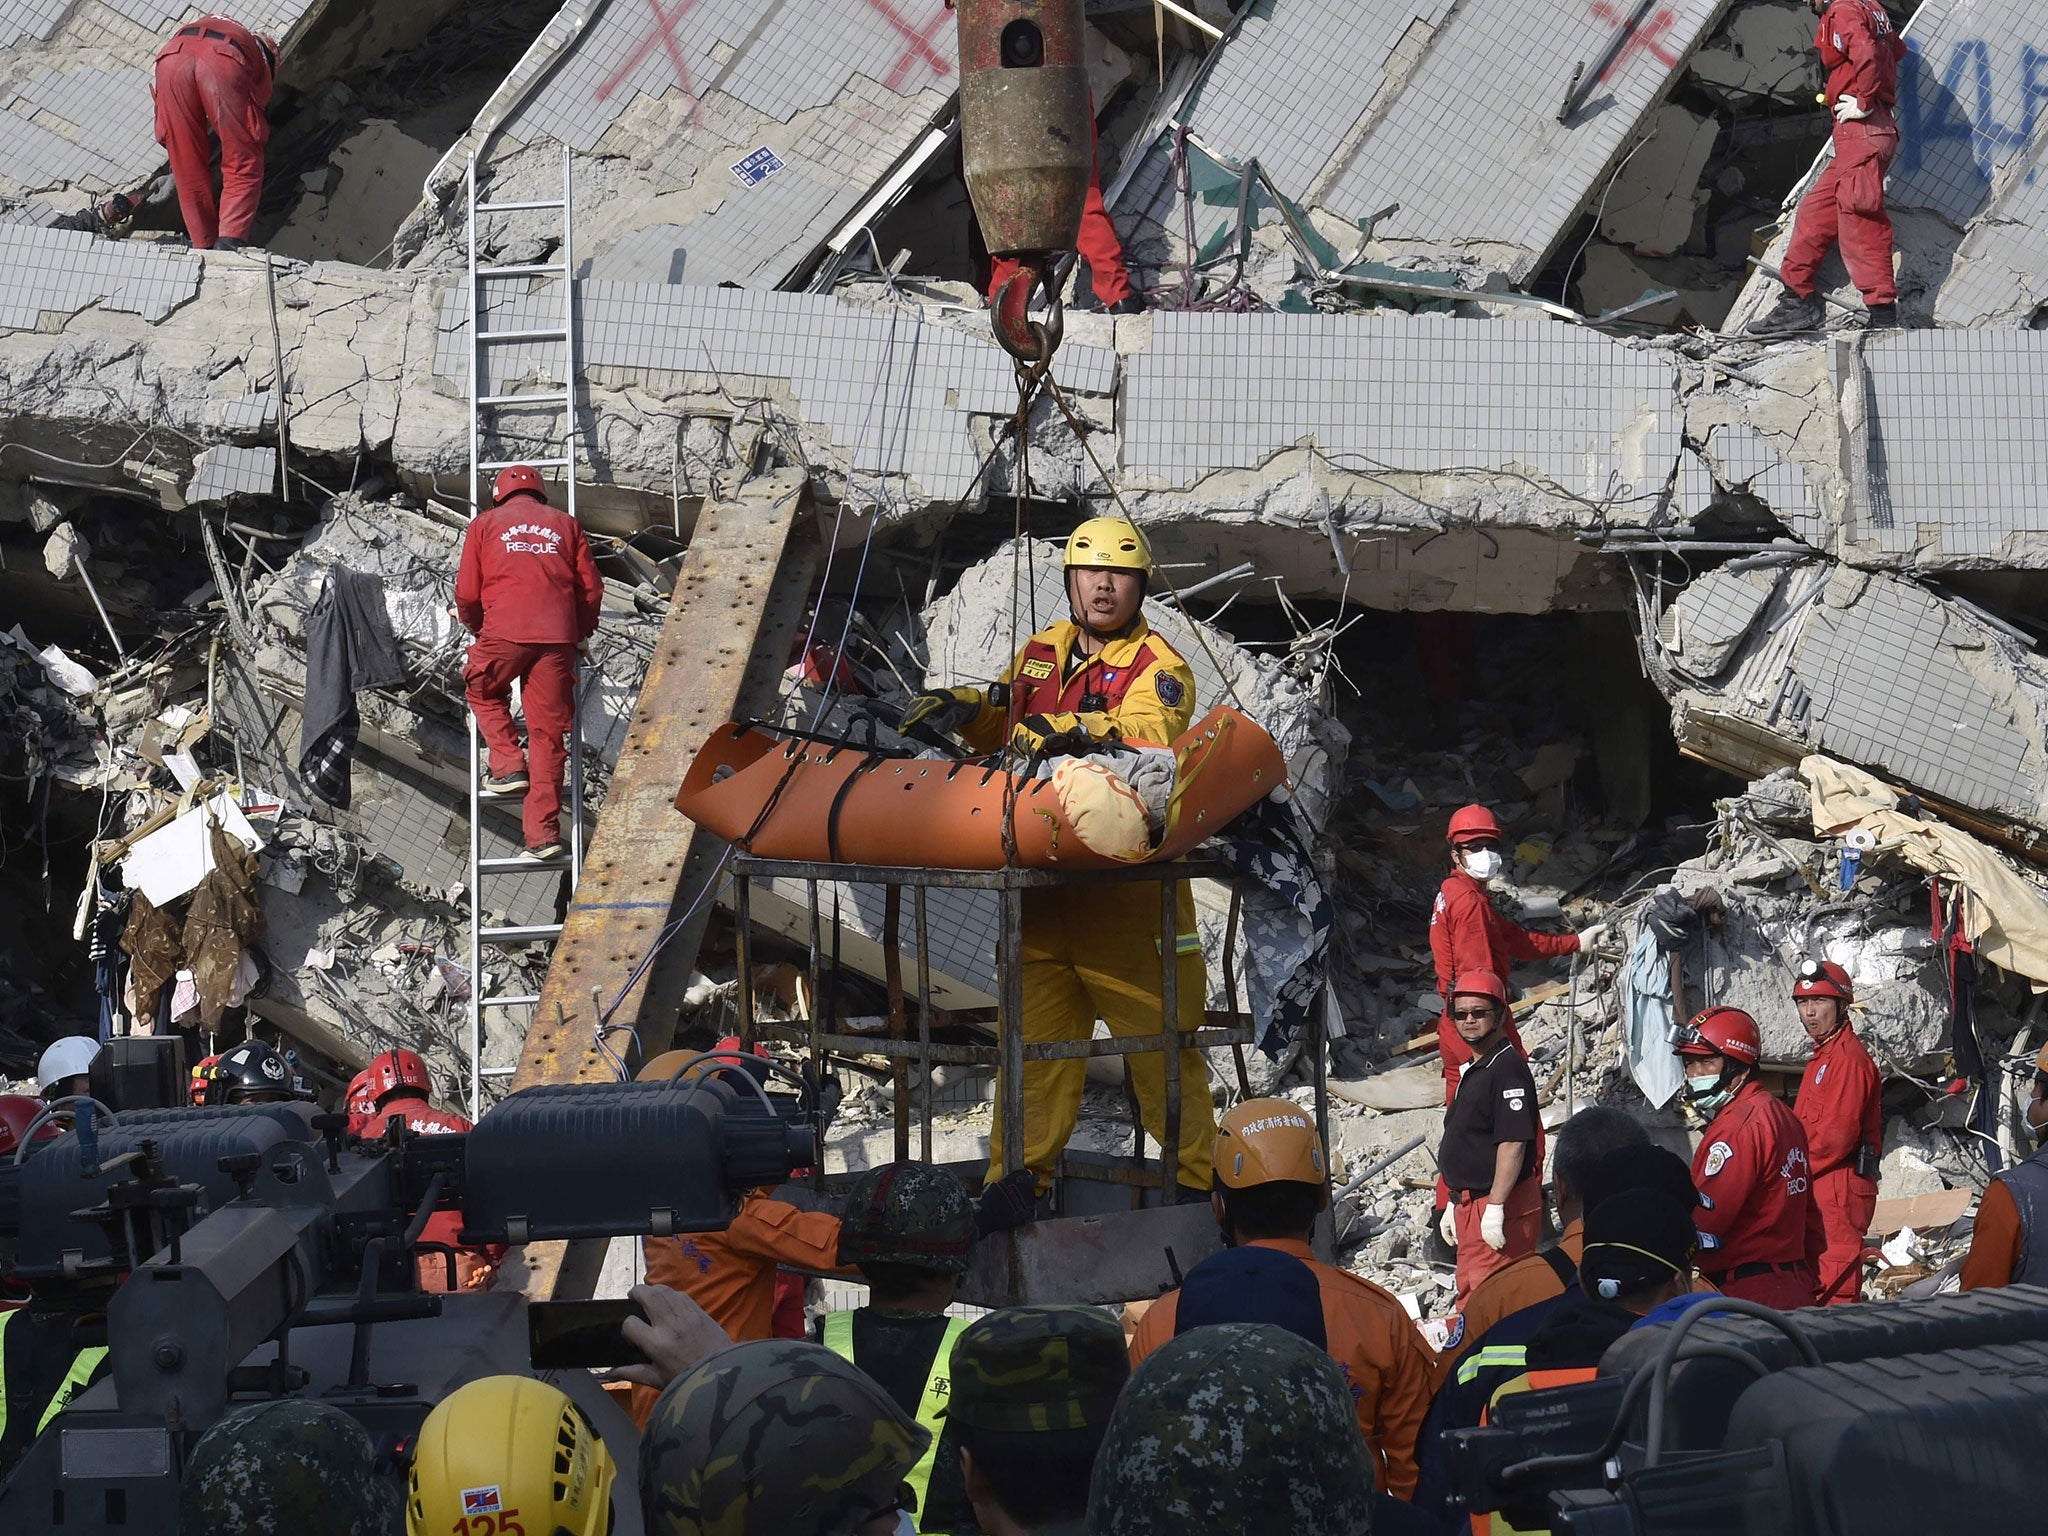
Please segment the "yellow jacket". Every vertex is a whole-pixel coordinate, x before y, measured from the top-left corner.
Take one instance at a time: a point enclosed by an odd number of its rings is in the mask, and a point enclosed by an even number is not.
[[[1003,744],[1016,721],[1031,715],[1045,715],[1056,730],[1078,725],[1099,741],[1114,732],[1125,739],[1166,746],[1189,728],[1195,714],[1195,688],[1186,660],[1139,616],[1128,634],[1110,641],[1069,675],[1067,664],[1082,630],[1071,620],[1058,621],[1029,639],[999,680],[1012,690],[1007,711],[986,703],[960,733],[977,751],[990,752]]]

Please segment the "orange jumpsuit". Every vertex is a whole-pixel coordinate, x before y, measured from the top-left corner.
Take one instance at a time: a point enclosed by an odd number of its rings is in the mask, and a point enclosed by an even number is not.
[[[749,1195],[725,1231],[643,1239],[647,1283],[665,1285],[691,1296],[737,1344],[772,1338],[778,1264],[814,1270],[838,1271],[839,1219],[825,1212],[806,1212],[757,1190]],[[638,1385],[632,1389],[629,1411],[642,1428],[660,1392]]]
[[[1806,1132],[1814,1199],[1819,1208],[1826,1241],[1817,1278],[1823,1293],[1848,1271],[1827,1304],[1844,1304],[1861,1300],[1863,1241],[1875,1212],[1877,1181],[1854,1172],[1859,1149],[1865,1145],[1882,1151],[1881,1078],[1868,1052],[1847,1023],[1819,1046],[1806,1066],[1793,1110]]]
[[[1454,1366],[1470,1345],[1506,1316],[1564,1293],[1564,1285],[1543,1253],[1533,1252],[1522,1254],[1480,1281],[1467,1297],[1460,1315],[1460,1330],[1455,1343],[1447,1348],[1443,1357],[1446,1369]],[[1583,1219],[1575,1219],[1566,1226],[1557,1245],[1575,1265],[1582,1261],[1584,1245]]]
[[[1320,1286],[1329,1353],[1344,1371],[1382,1490],[1404,1499],[1411,1497],[1417,1481],[1416,1441],[1438,1381],[1438,1361],[1396,1297],[1359,1276],[1315,1260],[1307,1242],[1259,1238],[1243,1246],[1273,1249],[1293,1256],[1311,1268]],[[1169,1292],[1146,1309],[1130,1342],[1133,1367],[1174,1337],[1179,1292]]]
[[[1986,1187],[1977,1212],[1970,1245],[1959,1275],[1960,1290],[2005,1286],[2011,1282],[2020,1260],[2024,1235],[2017,1204],[2005,1183],[1995,1177]]]

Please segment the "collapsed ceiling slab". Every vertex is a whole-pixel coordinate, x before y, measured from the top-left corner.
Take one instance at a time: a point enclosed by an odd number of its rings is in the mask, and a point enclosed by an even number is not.
[[[825,242],[911,152],[933,153],[932,126],[949,113],[958,75],[954,15],[941,0],[847,0],[825,25],[789,0],[708,0],[682,7],[574,0],[546,27],[517,69],[429,179],[428,192],[459,225],[462,214],[456,183],[470,153],[486,155],[493,197],[558,195],[561,144],[578,152],[577,243],[585,274],[601,279],[703,285],[782,286],[800,273]]]
[[[2037,175],[2048,140],[2048,114],[2042,114],[2041,50],[2048,42],[2039,8],[2022,0],[1925,0],[1904,32],[1910,51],[1900,67],[1898,107],[1899,149],[1886,182],[1886,205],[1896,227],[1901,315],[1948,327],[2029,326],[2048,301],[2048,185]],[[1779,285],[1759,272],[1729,318],[1731,327],[1753,318],[1774,301]],[[1830,157],[1826,151],[1787,199],[1784,226],[1765,259],[1775,268],[1783,259],[1798,198]],[[1853,304],[1856,295],[1837,254],[1822,268],[1821,284]]]
[[[1673,703],[1674,727],[1681,745],[1738,773],[1785,765],[1812,751],[1859,763],[1930,798],[1999,826],[2020,828],[2025,841],[2038,843],[2048,822],[2048,665],[2022,638],[1960,602],[1938,596],[1912,581],[1796,554],[1751,557],[1694,580],[1665,610],[1644,650],[1653,679]]]
[[[1610,0],[1535,6],[1524,0],[1476,0],[1466,4],[1259,0],[1243,12],[1178,115],[1195,147],[1233,172],[1256,159],[1282,196],[1372,237],[1362,254],[1494,274],[1519,284],[1540,267],[1713,26],[1724,0],[1665,0],[1641,7]],[[1176,242],[1191,218],[1198,248],[1227,223],[1235,198],[1200,196],[1187,207],[1176,184],[1174,129],[1149,146],[1116,206]]]
[[[2048,479],[2048,333],[1983,329],[1843,334],[1826,343],[1774,347],[1760,358],[1707,363],[1687,397],[1687,437],[1702,448],[1717,486],[1754,495],[1801,540],[1857,565],[1933,572],[2048,568],[2048,530],[2042,527],[2035,488]],[[1681,509],[1691,516],[1703,511],[1712,489],[1690,478],[1682,483]]]

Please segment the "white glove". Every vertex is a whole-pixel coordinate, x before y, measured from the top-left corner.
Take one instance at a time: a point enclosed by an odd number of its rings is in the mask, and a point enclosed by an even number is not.
[[[1865,106],[1852,94],[1843,94],[1838,98],[1833,110],[1835,119],[1839,122],[1845,122],[1866,119],[1871,116],[1871,109]]]
[[[1581,952],[1590,953],[1605,941],[1610,932],[1610,925],[1603,922],[1597,922],[1581,930],[1577,935]]]
[[[1488,1246],[1498,1252],[1504,1250],[1506,1240],[1504,1205],[1489,1202],[1483,1209],[1480,1227],[1481,1235]]]
[[[1458,1241],[1456,1225],[1456,1208],[1452,1205],[1445,1206],[1439,1225],[1439,1231],[1445,1243],[1454,1249],[1457,1245]]]

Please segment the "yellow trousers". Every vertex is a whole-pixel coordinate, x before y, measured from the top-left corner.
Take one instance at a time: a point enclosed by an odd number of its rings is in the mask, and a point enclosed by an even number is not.
[[[1023,891],[1023,1036],[1027,1043],[1089,1039],[1098,1018],[1118,1037],[1153,1035],[1162,1030],[1159,898],[1156,885],[1139,883]],[[1024,1163],[1037,1173],[1043,1191],[1076,1124],[1086,1080],[1086,1060],[1078,1058],[1024,1064]],[[1182,1094],[1178,1179],[1182,1185],[1206,1191],[1211,1187],[1215,1122],[1205,1057],[1190,1049],[1179,1057]],[[1192,893],[1183,883],[1176,902],[1178,1027],[1191,1033],[1206,1023],[1206,968],[1196,933]],[[1163,1144],[1165,1125],[1165,1072],[1163,1052],[1126,1056],[1145,1130]],[[989,1181],[1002,1177],[1002,1085],[998,1079]]]

